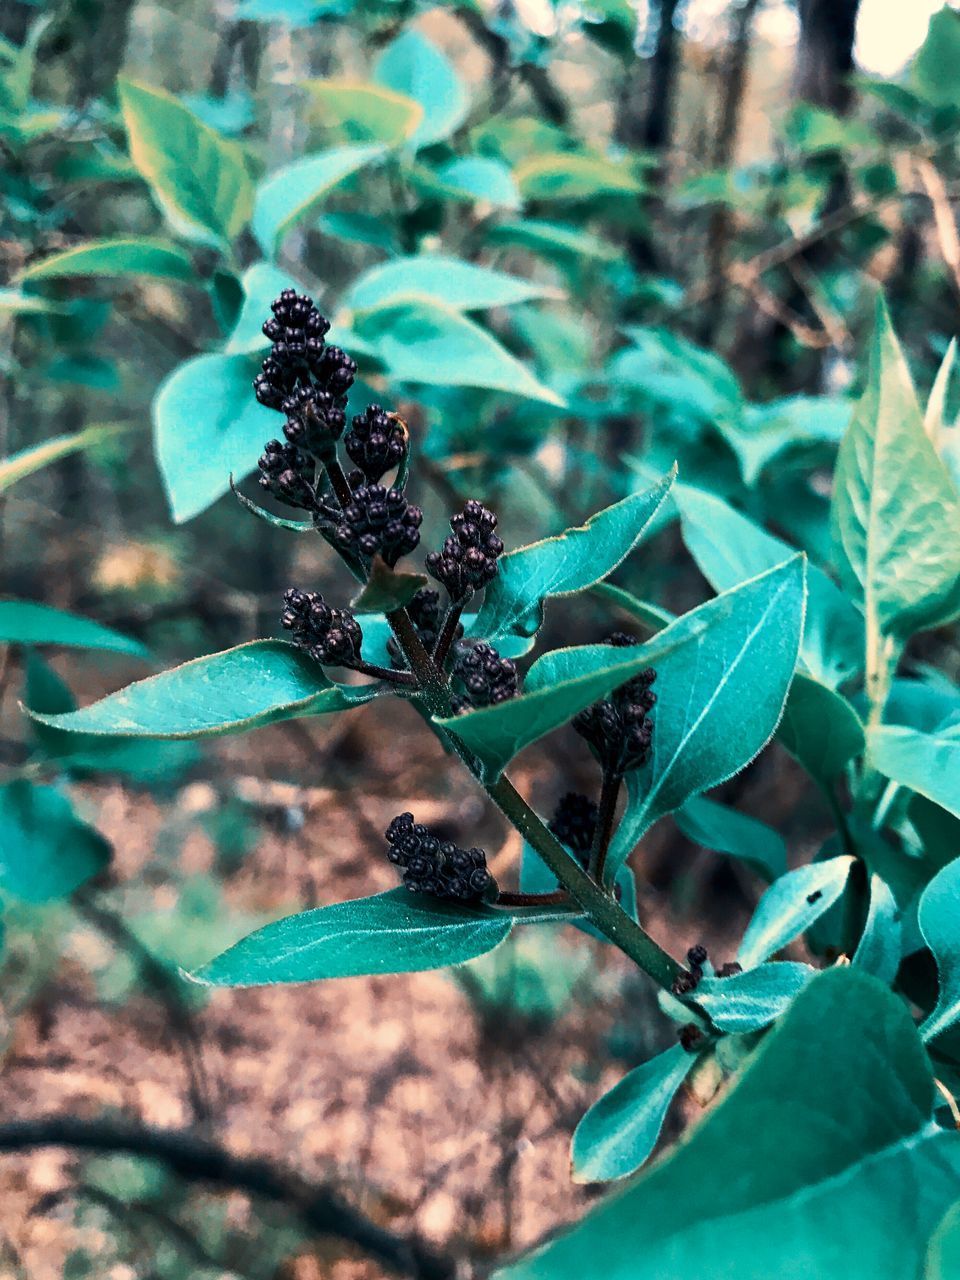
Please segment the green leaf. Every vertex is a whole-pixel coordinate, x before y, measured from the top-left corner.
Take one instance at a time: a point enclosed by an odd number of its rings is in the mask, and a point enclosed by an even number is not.
[[[871,766],[886,777],[925,796],[955,816],[960,818],[960,728],[955,726],[931,735],[900,726],[881,726],[870,730],[868,734],[867,758]]]
[[[375,556],[372,562],[369,577],[362,589],[351,602],[351,609],[359,613],[387,613],[407,605],[419,591],[429,583],[425,575],[391,569],[380,556]]]
[[[195,981],[214,986],[246,986],[314,981],[333,978],[430,970],[463,963],[492,950],[508,937],[513,923],[510,914],[483,907],[472,908],[413,894],[401,888],[376,896],[343,902],[284,918],[249,935],[191,976]]]
[[[188,254],[176,247],[155,239],[141,237],[105,239],[85,243],[33,263],[21,273],[20,280],[31,281],[87,276],[101,277],[120,276],[148,276],[197,283],[197,273]]]
[[[829,794],[834,783],[842,774],[847,763],[863,753],[866,743],[863,725],[856,711],[843,696],[801,673],[797,673],[791,686],[777,736],[784,748],[797,759],[808,773]]]
[[[566,150],[533,156],[515,167],[514,176],[523,197],[528,200],[570,200],[589,199],[602,194],[638,194],[644,190],[644,184],[624,164],[598,156],[584,155]]]
[[[876,981],[848,967],[818,975],[798,996],[778,1027],[764,1041],[735,1086],[672,1154],[622,1191],[593,1208],[578,1224],[499,1273],[501,1280],[581,1280],[586,1276],[614,1280],[659,1280],[694,1274],[704,1280],[767,1280],[776,1275],[798,1280],[872,1280],[919,1275],[929,1236],[955,1197],[960,1164],[960,1138],[929,1128],[934,1086],[926,1056],[903,1003]]]
[[[0,882],[5,890],[24,901],[40,903],[66,897],[87,880],[101,871],[110,859],[110,846],[96,831],[76,817],[69,799],[54,787],[35,785],[22,778],[0,785]]]
[[[696,988],[695,1001],[709,1016],[718,1030],[730,1034],[747,1034],[761,1029],[781,1016],[816,973],[810,966],[793,962],[770,962],[726,978],[704,978]]]
[[[929,1041],[954,1024],[960,1016],[960,930],[956,927],[960,913],[960,856],[941,870],[931,881],[922,894],[918,909],[918,921],[921,933],[936,961],[939,980],[939,993],[936,1007],[919,1029],[923,1039]]]
[[[171,225],[181,234],[215,245],[235,238],[249,220],[253,206],[253,190],[240,145],[224,139],[170,94],[135,81],[120,77],[118,91],[132,159]]]
[[[552,263],[559,257],[581,258],[602,262],[614,262],[619,256],[617,247],[579,228],[548,221],[533,219],[526,219],[521,221],[505,222],[490,228],[489,235],[491,243],[503,243],[516,244],[542,256]]]
[[[275,171],[262,181],[257,188],[252,220],[253,232],[267,257],[274,257],[285,235],[296,225],[314,215],[330,191],[347,177],[381,158],[385,153],[385,148],[379,145],[347,146],[316,153],[293,162]]]
[[[746,405],[743,421],[727,420],[720,425],[724,436],[739,458],[744,483],[749,487],[755,486],[764,470],[784,452],[802,447],[838,445],[850,420],[853,405],[848,398],[840,396],[790,396],[762,404]]]
[[[316,105],[311,115],[321,124],[339,129],[346,140],[352,143],[378,143],[390,146],[397,146],[411,139],[424,118],[423,105],[410,97],[379,85],[339,77],[319,80],[308,80],[303,85]]]
[[[956,69],[960,60],[960,16],[947,4],[931,15],[926,37],[915,58],[911,70],[911,79],[914,86],[930,104],[936,107],[960,107],[960,88],[957,83]]]
[[[369,311],[403,302],[434,302],[455,311],[475,311],[516,304],[536,298],[560,296],[553,288],[446,255],[424,253],[414,256],[396,258],[371,268],[354,281],[342,299],[342,305],[352,311]]]
[[[923,1274],[923,1280],[955,1280],[960,1273],[960,1202],[957,1202],[946,1214],[939,1225],[930,1242]]]
[[[419,103],[423,110],[423,117],[409,138],[409,145],[416,149],[448,137],[464,121],[470,106],[467,91],[452,64],[436,46],[414,29],[408,29],[387,46],[374,65],[374,78],[377,83]]]
[[[67,310],[63,304],[37,296],[22,293],[17,290],[6,288],[0,288],[0,318],[6,315],[55,313]]]
[[[654,822],[744,768],[764,748],[778,725],[795,667],[802,628],[805,592],[803,557],[796,558],[727,592],[677,620],[644,646],[657,673],[652,751],[648,765],[627,775],[628,805],[611,850],[612,865],[620,863]]]
[[[164,739],[200,738],[242,731],[298,716],[326,714],[355,707],[377,695],[377,686],[345,686],[331,682],[320,667],[293,645],[284,641],[258,640],[194,660],[132,684],[75,712],[56,715],[34,714],[33,719],[56,728],[95,735],[130,736]]]
[[[155,451],[174,521],[181,524],[199,514],[230,489],[230,476],[243,477],[253,469],[266,441],[276,433],[276,416],[257,402],[251,387],[257,364],[248,356],[218,354],[197,356],[179,365],[160,386],[152,405]]]
[[[851,962],[885,983],[892,984],[896,976],[901,958],[902,942],[901,914],[891,890],[880,876],[873,874],[870,878],[870,903],[867,917],[861,938]]]
[[[591,594],[620,610],[647,629],[651,634],[655,634],[675,620],[675,615],[657,605],[639,599],[621,587],[604,582],[593,584],[589,590]]]
[[[784,874],[764,893],[748,926],[737,953],[737,959],[744,969],[751,969],[761,964],[806,930],[836,902],[843,893],[854,859],[845,855],[797,868]]]
[[[504,555],[499,562],[499,572],[487,589],[472,634],[494,642],[506,633],[532,637],[543,623],[543,607],[547,598],[575,594],[592,586],[611,573],[640,542],[670,490],[676,472],[671,472],[646,492],[634,494],[592,516],[585,524]]]
[[[957,341],[954,337],[950,343],[936,375],[924,412],[924,428],[936,447],[939,447],[943,431],[948,425],[946,421],[946,405],[957,357]]]
[[[149,656],[148,650],[140,642],[93,621],[46,605],[26,601],[9,600],[0,602],[0,644],[46,645],[103,650],[129,654],[143,659]]]
[[[796,550],[770,534],[716,496],[697,489],[677,485],[673,496],[680,510],[684,543],[715,591],[724,591],[782,562]],[[864,621],[854,606],[820,568],[810,564],[807,575],[808,595],[801,658],[808,672],[821,684],[833,688],[863,668]]]
[[[657,1141],[669,1106],[697,1058],[677,1044],[633,1070],[591,1107],[578,1124],[572,1139],[571,1153],[574,1182],[593,1183],[622,1178],[634,1172],[647,1160]]]
[[[439,169],[438,176],[445,187],[460,193],[470,199],[511,210],[519,209],[522,202],[519,190],[511,172],[502,162],[484,156],[466,156],[454,159]]]
[[[54,437],[0,460],[0,493],[4,492],[22,479],[71,454],[97,448],[101,444],[132,429],[129,424],[120,423],[89,426],[78,432]]]
[[[780,834],[763,822],[702,796],[694,796],[673,813],[676,825],[686,838],[708,849],[733,856],[753,867],[767,882],[775,880],[786,871],[786,845]]]
[[[357,317],[357,330],[384,363],[392,380],[434,386],[477,387],[503,391],[522,397],[563,407],[563,399],[542,383],[492,336],[457,311],[433,301],[388,305]]]
[[[902,640],[917,630],[936,626],[956,616],[960,602],[960,496],[926,432],[907,366],[881,299],[878,308],[868,384],[839,450],[835,476],[832,518],[836,551],[844,587],[864,605],[868,635],[877,646],[882,635]]]

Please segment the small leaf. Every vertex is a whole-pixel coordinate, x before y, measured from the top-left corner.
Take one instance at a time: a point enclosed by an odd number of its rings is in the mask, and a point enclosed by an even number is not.
[[[956,80],[956,69],[960,55],[960,15],[946,4],[931,15],[927,34],[913,62],[910,72],[913,85],[933,107],[960,107],[960,92]]]
[[[735,857],[751,866],[768,882],[775,880],[786,871],[786,846],[780,834],[763,822],[702,796],[694,796],[673,814],[676,825],[686,838],[708,849]]]
[[[330,681],[319,666],[290,643],[259,639],[219,653],[201,657],[133,684],[76,711],[58,715],[34,714],[32,718],[55,728],[96,735],[172,739],[205,737],[246,730],[298,716],[327,714],[359,705],[377,695],[376,685],[343,686]]]
[[[506,554],[499,561],[499,572],[487,589],[472,634],[496,643],[503,634],[533,635],[543,623],[543,603],[550,597],[571,595],[589,588],[611,573],[640,542],[670,490],[676,472],[671,472],[646,492],[634,494],[592,516],[582,525]]]
[[[406,301],[433,301],[452,310],[468,312],[513,305],[538,298],[560,296],[553,288],[446,255],[425,254],[396,258],[370,268],[354,281],[342,299],[342,305],[352,311],[369,311]]]
[[[297,521],[280,517],[259,506],[235,486],[232,475],[230,481],[230,487],[235,496],[244,508],[272,527],[280,528],[299,533],[309,533],[316,532],[316,527],[312,521]]]
[[[921,897],[918,909],[918,922],[922,935],[936,962],[939,980],[939,993],[936,1007],[920,1027],[920,1033],[925,1041],[929,1041],[954,1024],[960,1016],[960,930],[956,927],[960,913],[960,856],[941,870],[930,882]]]
[[[69,799],[54,787],[35,785],[22,778],[0,785],[0,883],[7,892],[27,902],[40,903],[66,897],[87,880],[101,871],[110,859],[110,847],[98,832],[76,817]]]
[[[423,105],[410,97],[379,85],[338,77],[306,81],[303,86],[316,104],[311,114],[321,125],[338,129],[350,143],[380,143],[395,147],[413,137],[424,117]]]
[[[521,221],[500,223],[490,228],[490,242],[516,244],[542,256],[553,264],[559,258],[585,259],[602,262],[613,262],[620,256],[617,247],[580,228],[543,220],[527,219]]]
[[[453,309],[432,301],[391,304],[357,316],[357,330],[384,363],[392,380],[434,386],[477,387],[500,391],[562,407],[563,399],[543,384],[490,334]]]
[[[638,194],[644,190],[644,183],[634,176],[624,164],[601,157],[562,151],[534,156],[515,167],[514,175],[522,195],[526,200],[569,200],[588,199],[601,194]]]
[[[828,794],[848,763],[865,751],[866,741],[863,725],[856,711],[843,696],[808,676],[798,672],[791,686],[777,736],[784,747]]]
[[[422,119],[409,137],[409,145],[416,149],[448,137],[464,121],[470,106],[467,91],[452,64],[434,44],[414,29],[408,29],[387,46],[374,65],[374,78],[376,82],[420,104],[423,112]]]
[[[781,1016],[800,992],[814,976],[816,971],[807,965],[793,962],[770,962],[726,978],[704,978],[698,985],[694,994],[695,1001],[708,1015],[718,1030],[731,1034],[745,1034],[759,1030]]]
[[[464,156],[452,160],[440,169],[438,176],[444,186],[458,192],[471,199],[509,210],[518,210],[522,202],[519,190],[511,171],[501,162],[484,156]]]
[[[315,214],[328,193],[347,177],[381,158],[386,150],[380,145],[349,146],[322,151],[293,162],[268,175],[257,188],[252,220],[253,231],[264,253],[271,258],[275,255],[283,238],[294,226]]]
[[[0,460],[0,493],[4,492],[22,479],[73,453],[96,449],[99,445],[131,430],[131,424],[113,423],[87,427],[78,432],[54,437]]]
[[[838,900],[844,890],[854,859],[848,856],[839,857],[801,867],[784,874],[764,893],[742,939],[736,958],[746,970],[753,968],[769,958],[806,930]]]
[[[40,260],[27,267],[20,275],[20,280],[31,281],[88,276],[100,278],[112,276],[149,276],[197,284],[197,273],[189,256],[177,247],[155,239],[141,237],[107,239],[92,241]]]
[[[194,239],[216,244],[235,238],[250,219],[254,194],[241,147],[221,137],[176,99],[165,92],[123,77],[117,81],[121,108],[128,135],[131,158],[175,230]]]
[[[0,602],[0,644],[46,645],[103,650],[128,654],[141,658],[149,657],[149,651],[140,642],[93,621],[46,605],[27,601],[9,600]]]
[[[426,575],[401,571],[390,568],[380,556],[375,556],[372,562],[368,580],[356,597],[351,602],[351,609],[360,613],[387,613],[405,606],[411,601],[418,591],[428,584]]]
[[[894,983],[901,959],[902,939],[901,914],[891,890],[880,876],[873,874],[870,878],[870,905],[862,935],[851,963],[889,985]]]
[[[582,1118],[573,1136],[571,1150],[574,1181],[581,1183],[603,1182],[624,1177],[638,1169],[649,1157],[659,1136],[669,1106],[697,1058],[677,1045],[631,1071],[615,1086],[595,1103]]]
[[[513,924],[510,914],[483,907],[470,908],[418,895],[402,889],[304,912],[275,922],[246,937],[191,976],[195,981],[212,986],[253,986],[277,983],[295,983],[361,975],[425,971],[462,963],[491,951],[508,937]]]
[[[943,729],[935,734],[922,733],[902,726],[883,726],[869,730],[867,756],[871,766],[886,777],[927,797],[956,817],[960,817],[960,726]]]

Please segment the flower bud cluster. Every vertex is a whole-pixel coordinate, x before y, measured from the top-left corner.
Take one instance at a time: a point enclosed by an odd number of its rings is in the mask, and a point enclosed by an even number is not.
[[[573,729],[586,739],[605,772],[620,775],[643,766],[648,759],[652,742],[653,723],[647,718],[657,699],[650,687],[656,679],[656,671],[648,668],[620,686],[607,698],[597,702],[577,715],[572,722]],[[606,642],[620,647],[637,644],[634,638],[616,632]]]
[[[371,404],[365,412],[354,417],[351,429],[344,438],[344,447],[350,459],[362,472],[369,483],[379,482],[386,473],[398,467],[407,455],[407,433],[403,423],[395,414],[388,413],[379,404]]]
[[[402,870],[403,885],[411,891],[443,899],[475,904],[493,898],[497,891],[496,883],[486,867],[486,856],[480,848],[463,849],[450,842],[440,840],[426,825],[415,823],[412,813],[403,813],[392,820],[386,832],[389,860]]]
[[[315,510],[318,504],[314,484],[314,462],[307,454],[293,445],[272,439],[265,445],[264,452],[258,461],[260,487],[286,505],[307,510]]]
[[[392,568],[401,556],[415,549],[419,542],[423,514],[420,508],[407,502],[402,490],[394,488],[388,489],[378,484],[362,484],[353,489],[351,500],[339,514],[339,521],[334,531],[335,542],[346,551],[357,553],[367,557],[378,555]]]
[[[504,549],[504,544],[496,533],[497,517],[477,500],[470,500],[465,503],[462,511],[450,519],[453,534],[445,539],[441,551],[429,553],[425,562],[428,573],[444,586],[452,600],[459,603],[488,584],[498,572],[498,559]]]
[[[317,661],[324,664],[351,667],[360,660],[362,637],[361,629],[351,611],[338,609],[328,604],[319,593],[290,588],[284,594],[284,608],[281,618],[282,626],[291,632],[295,643]]]
[[[498,704],[517,695],[520,689],[520,679],[515,661],[501,657],[498,651],[487,642],[461,646],[452,669],[452,676],[455,692],[452,700],[455,712]]]

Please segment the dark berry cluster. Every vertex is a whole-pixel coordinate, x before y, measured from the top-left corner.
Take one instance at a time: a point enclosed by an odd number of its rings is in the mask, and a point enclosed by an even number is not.
[[[404,425],[397,415],[386,412],[379,404],[371,404],[365,412],[354,417],[351,429],[344,438],[344,447],[351,461],[362,471],[369,483],[379,482],[386,473],[398,467],[407,454],[407,435]]]
[[[463,849],[450,842],[442,841],[423,824],[415,823],[411,813],[404,813],[393,819],[386,833],[389,860],[403,870],[403,885],[412,892],[427,894],[438,898],[478,904],[495,896],[497,885],[486,866],[486,856],[480,848]]]
[[[460,602],[488,584],[498,572],[498,559],[504,550],[503,542],[496,533],[497,517],[476,500],[469,500],[464,505],[462,512],[452,517],[450,523],[453,533],[445,539],[441,552],[430,552],[425,561],[428,573],[444,586],[453,601]]]
[[[619,687],[607,698],[596,703],[578,714],[572,721],[572,728],[585,738],[605,771],[614,774],[622,774],[641,767],[648,759],[652,740],[653,724],[647,717],[656,701],[656,695],[650,690],[657,673],[649,667]],[[609,637],[607,643],[617,646],[633,646],[638,641],[622,632]]]
[[[284,595],[284,609],[280,619],[283,627],[291,632],[296,643],[318,662],[330,665],[351,666],[360,660],[362,631],[353,614],[348,611],[335,608],[327,603],[320,594],[291,588]]]
[[[345,551],[358,552],[367,558],[378,554],[392,568],[401,556],[415,549],[420,539],[419,530],[423,516],[421,509],[407,502],[402,490],[375,484],[361,484],[353,490],[351,501],[339,512],[339,522],[334,531],[335,540]]]
[[[598,806],[585,795],[574,792],[566,792],[558,803],[548,827],[558,840],[563,844],[584,864],[592,848],[599,813]]]
[[[284,504],[307,510],[316,510],[317,499],[313,481],[315,468],[313,460],[305,453],[294,445],[271,439],[265,446],[263,455],[259,459],[259,483],[262,488]]]
[[[502,658],[494,647],[486,642],[463,646],[458,653],[452,671],[454,686],[457,691],[452,699],[455,711],[459,712],[473,708],[495,705],[516,696],[521,685],[516,663],[509,659]]]

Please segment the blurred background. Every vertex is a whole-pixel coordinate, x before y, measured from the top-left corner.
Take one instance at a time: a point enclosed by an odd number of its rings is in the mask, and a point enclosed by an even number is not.
[[[564,529],[679,463],[681,479],[717,493],[820,561],[826,544],[830,468],[862,377],[875,293],[883,288],[919,385],[926,392],[956,330],[960,290],[960,13],[925,0],[570,0],[427,5],[410,0],[0,1],[0,596],[75,611],[130,638],[128,649],[0,633],[0,783],[61,787],[79,824],[110,846],[109,864],[87,883],[33,902],[4,887],[0,1093],[4,1118],[36,1121],[49,1145],[0,1140],[0,1277],[335,1277],[453,1274],[453,1258],[482,1266],[575,1216],[594,1193],[569,1182],[568,1137],[586,1105],[671,1038],[647,984],[609,947],[574,930],[526,935],[460,971],[210,995],[178,977],[259,924],[287,913],[392,887],[381,832],[402,809],[488,851],[495,874],[509,885],[520,849],[401,704],[201,743],[86,742],[30,727],[19,709],[66,710],[163,666],[279,631],[280,596],[289,584],[349,597],[324,546],[253,518],[230,495],[277,426],[250,391],[270,298],[288,281],[310,291],[361,368],[351,410],[378,399],[410,421],[427,550],[466,496],[495,507],[508,548]],[[706,830],[665,820],[637,852],[641,920],[675,955],[702,941],[721,962],[764,887],[762,866],[726,858]],[[213,238],[171,209],[154,153],[138,149],[117,77],[170,94],[187,173],[194,139],[214,136],[251,208]],[[759,823],[768,859],[809,860],[831,824],[777,744],[718,796]],[[680,612],[711,594],[667,519],[616,577],[637,598]],[[592,763],[567,731],[521,756],[515,780],[545,813],[564,790],[593,788]],[[585,643],[624,623],[614,597],[600,593],[550,607],[544,643]],[[528,287],[452,308],[444,264],[450,258],[494,269]],[[713,1094],[697,1080],[663,1137],[671,1142]],[[913,656],[957,673],[960,656],[934,633]],[[309,200],[276,213],[309,159]],[[181,1135],[176,1151],[151,1151],[142,1134],[160,1128]],[[329,166],[356,147],[378,147],[377,162]],[[401,289],[382,268],[419,258]],[[331,1187],[357,1219],[328,1208]]]

